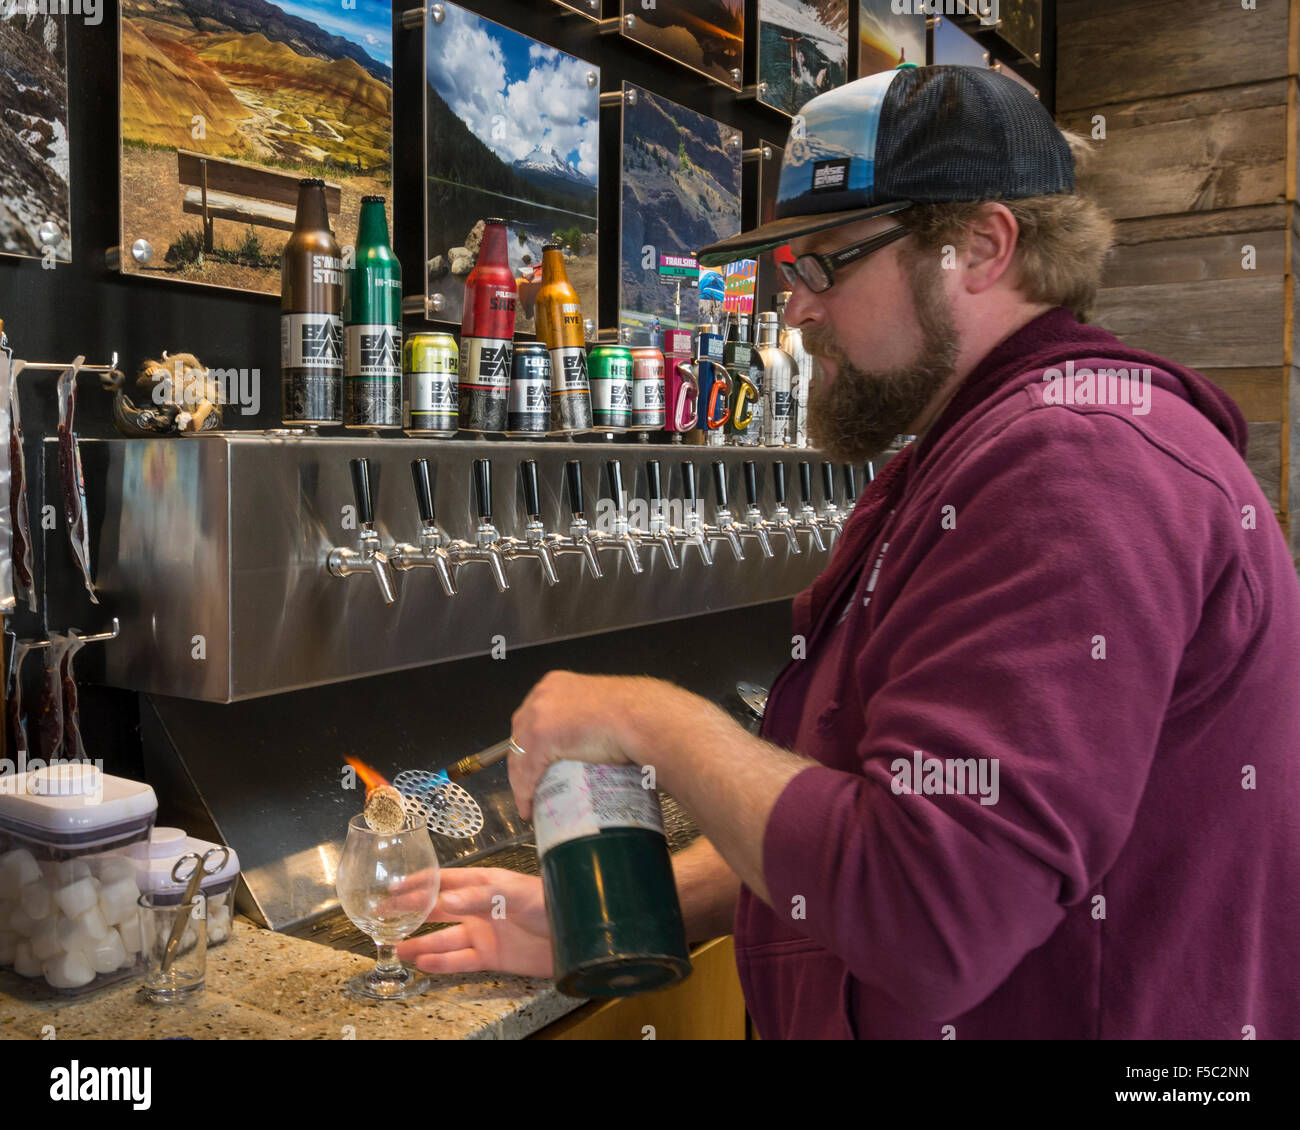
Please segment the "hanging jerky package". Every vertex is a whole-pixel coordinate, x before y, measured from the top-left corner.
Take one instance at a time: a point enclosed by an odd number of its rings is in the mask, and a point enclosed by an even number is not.
[[[59,408],[58,439],[59,471],[63,494],[65,519],[74,557],[82,573],[84,582],[92,602],[99,603],[92,579],[83,473],[74,427],[74,419],[76,404],[76,372],[84,358],[80,358],[61,375],[58,384]]]
[[[50,631],[48,647],[44,649],[45,665],[37,712],[37,722],[41,754],[47,761],[63,757],[64,726],[63,717],[62,660],[67,649],[68,637]]]
[[[8,671],[6,702],[6,722],[10,751],[7,755],[16,765],[21,758],[28,758],[31,752],[27,734],[26,719],[23,712],[23,693],[21,677],[23,661],[30,650],[30,643],[15,638]]]
[[[8,413],[7,427],[9,480],[7,484],[9,503],[8,515],[12,542],[12,580],[16,599],[25,600],[30,610],[35,612],[37,605],[33,566],[33,555],[28,508],[21,418],[19,410],[18,375],[22,362],[15,364],[12,351],[5,340],[0,342],[0,349],[8,363],[10,375],[4,391],[4,404]],[[5,337],[0,329],[0,340]]]
[[[60,670],[62,692],[63,756],[70,760],[88,760],[80,731],[79,720],[78,690],[73,669],[75,656],[84,645],[84,640],[73,632],[66,640],[66,648],[61,659]]]
[[[9,615],[15,610],[16,604],[14,586],[13,543],[11,515],[7,508],[0,506],[0,615]],[[7,351],[0,346],[0,434],[7,434],[9,430],[9,407],[12,376],[10,359]],[[0,497],[8,493],[12,475],[10,466],[11,454],[7,444],[0,447]]]

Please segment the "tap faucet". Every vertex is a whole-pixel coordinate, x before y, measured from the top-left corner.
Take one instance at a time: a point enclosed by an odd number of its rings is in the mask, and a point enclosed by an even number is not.
[[[451,540],[438,526],[435,516],[432,485],[428,459],[420,458],[412,461],[411,468],[421,526],[418,546],[405,543],[395,544],[389,556],[394,568],[403,572],[422,567],[434,569],[444,593],[452,597],[458,592],[446,547]]]
[[[624,553],[634,574],[641,574],[643,570],[637,546],[639,531],[633,531],[629,524],[626,510],[620,459],[611,459],[606,462],[612,495],[615,505],[615,526],[613,535],[595,534],[595,547],[598,551],[611,550]]]
[[[370,573],[377,581],[385,604],[391,606],[396,600],[395,588],[392,570],[387,554],[381,548],[381,540],[373,525],[373,507],[368,458],[350,459],[352,482],[360,527],[357,550],[347,547],[332,547],[328,553],[326,563],[329,572],[336,577],[345,578],[356,573]]]
[[[855,509],[857,495],[856,482],[856,469],[852,463],[844,465],[845,506],[844,511],[846,518]]]
[[[664,517],[661,484],[660,464],[658,460],[652,460],[647,463],[649,510],[649,531],[631,531],[639,542],[651,542],[662,548],[669,568],[673,570],[679,569],[680,565],[674,546],[674,541],[669,526]]]
[[[800,491],[802,502],[795,525],[796,531],[808,533],[810,538],[810,545],[824,551],[826,547],[822,534],[822,524],[812,504],[812,490],[811,469],[809,461],[800,461],[798,465],[799,473]]]
[[[818,519],[826,530],[835,534],[843,533],[844,514],[839,510],[836,500],[836,488],[834,463],[827,461],[823,461],[822,468],[825,504]]]
[[[758,496],[756,466],[753,460],[746,460],[743,465],[743,475],[747,505],[745,520],[734,523],[734,527],[740,538],[752,538],[756,539],[765,558],[772,558],[774,554],[770,543],[769,532],[777,527],[773,523],[764,519],[758,506]]]
[[[708,540],[705,536],[702,523],[698,515],[694,463],[685,460],[682,464],[684,507],[684,528],[669,526],[666,530],[676,545],[692,545],[696,547],[705,565],[712,565],[713,559]]]
[[[453,570],[458,574],[461,567],[475,562],[487,565],[491,571],[498,590],[504,593],[509,587],[505,565],[504,545],[496,528],[492,522],[491,460],[483,458],[475,460],[473,467],[478,522],[473,543],[460,539],[453,540],[446,549]]]
[[[598,535],[590,527],[585,517],[581,460],[571,460],[566,463],[566,483],[572,516],[568,536],[553,532],[546,537],[553,555],[581,554],[593,576],[600,579],[603,575],[596,550]]]
[[[505,559],[531,558],[537,560],[547,583],[552,586],[558,583],[552,549],[547,540],[548,536],[540,517],[540,500],[535,459],[527,459],[520,463],[521,478],[528,521],[525,528],[525,538],[503,537],[499,539]]]
[[[733,516],[728,507],[727,482],[727,469],[725,461],[719,459],[712,463],[716,497],[715,514],[716,524],[703,524],[702,529],[706,538],[710,541],[723,541],[730,545],[733,553],[738,561],[744,561],[743,551]]]
[[[773,462],[773,482],[776,505],[772,522],[773,527],[785,536],[792,554],[802,554],[797,535],[799,528],[786,505],[786,467],[783,461],[777,460]]]

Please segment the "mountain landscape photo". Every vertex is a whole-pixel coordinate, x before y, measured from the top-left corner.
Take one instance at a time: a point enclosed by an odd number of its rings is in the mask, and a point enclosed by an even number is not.
[[[0,22],[0,253],[36,257],[41,256],[47,246],[53,248],[56,260],[70,261],[70,230],[67,78],[64,24],[39,13],[14,14]],[[40,228],[53,221],[59,232],[49,244],[42,243]]]
[[[178,180],[177,149],[297,176],[320,176],[342,188],[342,210],[330,219],[336,235],[344,245],[354,238],[362,194],[391,195],[392,101],[391,14],[383,0],[356,0],[354,8],[317,0],[121,0],[121,99],[123,244],[145,237],[154,248],[154,261],[140,271],[182,280],[278,294],[280,282],[279,257],[289,232],[266,224],[219,218],[214,221],[211,249],[204,246],[202,217],[184,209],[187,187]],[[267,207],[253,194],[248,209],[257,215]]]
[[[891,0],[860,0],[859,13],[859,53],[858,78],[894,68],[902,62],[926,65],[926,16],[906,9],[900,13],[894,13]]]
[[[849,37],[849,0],[759,0],[759,79],[766,87],[760,98],[766,104],[793,116],[812,97],[841,85],[846,81]]]
[[[657,262],[649,269],[643,268],[643,247],[654,246],[658,255],[690,256],[703,246],[741,231],[741,149],[732,142],[737,130],[637,87],[637,104],[624,107],[621,198],[620,321],[625,325],[644,327],[657,320],[666,327],[674,324],[675,288],[660,283]],[[682,322],[694,324],[699,298],[693,288],[682,287]]]
[[[623,34],[673,59],[724,83],[739,88],[740,84],[730,72],[743,66],[744,16],[744,0],[659,0],[648,6],[641,0],[623,0],[623,15],[635,18],[631,29],[622,29]]]
[[[426,26],[426,247],[428,296],[441,296],[438,319],[459,322],[463,312],[464,282],[476,259],[484,219],[503,217],[510,227],[510,259],[520,290],[516,327],[527,332],[533,325],[533,298],[540,285],[541,248],[554,242],[565,249],[566,270],[588,316],[597,315],[598,227],[599,73],[593,65],[448,3],[442,23]]]

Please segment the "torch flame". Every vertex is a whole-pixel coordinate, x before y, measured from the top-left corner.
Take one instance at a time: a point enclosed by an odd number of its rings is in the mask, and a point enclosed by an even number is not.
[[[354,769],[367,788],[367,795],[379,787],[388,786],[389,782],[379,773],[361,760],[347,754],[344,759],[346,763]]]

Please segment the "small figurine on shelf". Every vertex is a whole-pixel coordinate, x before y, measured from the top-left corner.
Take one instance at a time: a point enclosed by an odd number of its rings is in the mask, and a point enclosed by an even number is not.
[[[221,427],[223,398],[220,384],[194,355],[186,353],[170,355],[164,352],[162,361],[147,360],[141,367],[135,385],[148,394],[148,404],[142,407],[137,405],[126,392],[124,375],[116,370],[103,378],[105,387],[114,390],[113,421],[118,431],[127,436],[152,436],[217,430]]]

